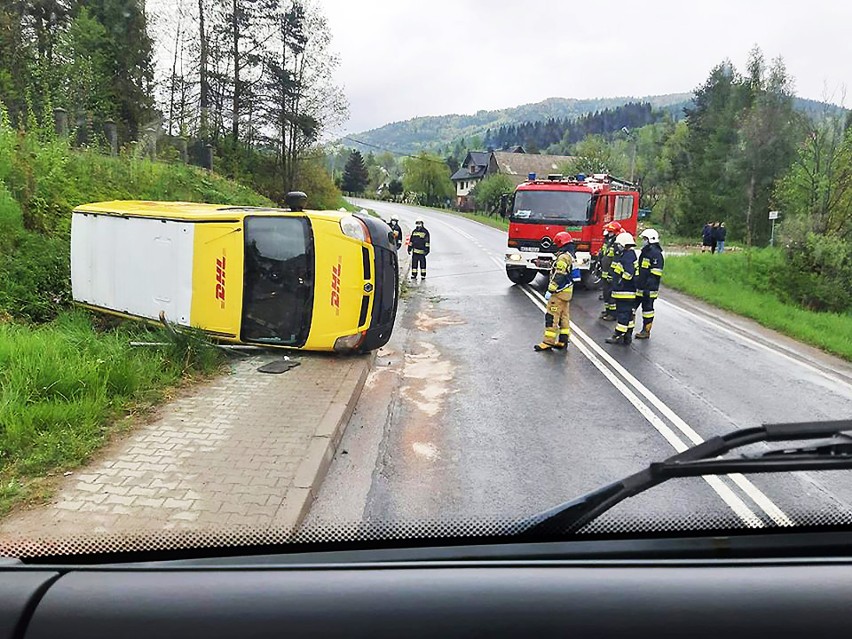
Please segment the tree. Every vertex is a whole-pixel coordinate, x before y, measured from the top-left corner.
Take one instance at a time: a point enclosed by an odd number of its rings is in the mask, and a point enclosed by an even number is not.
[[[730,218],[744,207],[744,180],[734,164],[739,141],[738,121],[743,110],[747,105],[748,92],[743,89],[743,81],[728,60],[714,67],[705,83],[695,91],[692,107],[686,109],[688,131],[685,150],[690,164],[682,176],[686,202],[682,215],[678,220],[678,230],[683,233],[695,233],[710,219],[727,219],[732,234],[740,234],[741,228]]]
[[[796,118],[794,114],[792,84],[781,58],[775,58],[767,76],[760,50],[755,48],[751,53],[747,86],[751,93],[750,105],[746,111],[739,133],[741,161],[747,178],[746,189],[745,227],[747,244],[751,247],[755,234],[761,239],[768,239],[768,214],[771,194],[775,182],[790,165],[795,154],[794,137]]]
[[[401,180],[395,178],[390,181],[388,185],[388,191],[394,198],[398,198],[403,193],[404,189],[403,184]]]
[[[404,173],[403,184],[406,191],[417,194],[422,203],[430,206],[441,205],[454,196],[455,190],[449,177],[447,164],[439,157],[422,151],[418,156],[405,158],[403,165]]]
[[[449,169],[451,175],[455,173],[459,169],[460,163],[458,159],[452,155],[450,155],[445,158],[445,161]]]
[[[125,139],[138,139],[139,130],[154,119],[153,82],[153,43],[148,31],[147,19],[140,2],[124,0],[87,0],[85,4],[90,14],[102,24],[106,31],[107,46],[106,59],[111,62],[111,78],[108,84],[112,102],[116,105],[121,133]]]
[[[470,194],[474,201],[477,209],[491,213],[496,211],[500,203],[501,196],[512,193],[515,187],[515,183],[507,176],[503,174],[493,174],[480,181],[474,188]]]
[[[591,135],[575,145],[573,154],[575,158],[562,169],[564,173],[571,174],[583,173],[588,175],[598,173],[609,173],[623,175],[625,171],[626,158],[614,151],[613,147],[602,135]]]
[[[353,150],[350,155],[345,167],[341,185],[344,192],[349,193],[362,193],[369,183],[369,175],[364,158],[358,150]]]
[[[118,105],[111,100],[110,86],[112,79],[111,63],[107,57],[110,46],[109,36],[104,26],[83,7],[70,23],[68,30],[61,35],[56,48],[57,56],[61,61],[59,68],[64,105],[73,113],[85,114],[90,113],[99,118],[115,117]]]

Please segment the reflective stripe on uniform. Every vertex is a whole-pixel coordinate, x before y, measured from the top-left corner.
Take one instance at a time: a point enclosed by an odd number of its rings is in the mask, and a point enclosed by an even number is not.
[[[658,276],[656,277],[661,277],[663,273],[662,269],[652,268],[650,271],[651,275]]]
[[[631,291],[613,291],[611,295],[615,299],[636,299],[636,293]]]
[[[650,319],[654,317],[655,313],[653,310],[651,311],[643,311],[642,316],[645,319]]]
[[[561,329],[560,330],[560,335],[570,335],[570,328],[563,328]]]

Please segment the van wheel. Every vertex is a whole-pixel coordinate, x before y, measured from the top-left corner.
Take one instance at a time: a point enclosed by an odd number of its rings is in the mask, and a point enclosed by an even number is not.
[[[506,267],[506,272],[509,279],[515,284],[524,285],[531,283],[535,279],[536,271],[522,267],[521,268],[515,267]]]

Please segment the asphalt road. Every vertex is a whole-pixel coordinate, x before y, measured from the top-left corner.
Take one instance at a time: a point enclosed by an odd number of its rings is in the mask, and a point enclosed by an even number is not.
[[[305,526],[345,523],[498,520],[532,514],[638,470],[685,447],[735,429],[769,423],[852,417],[852,367],[831,358],[666,292],[659,301],[653,339],[626,348],[603,344],[613,327],[596,319],[601,305],[596,292],[577,290],[570,310],[575,329],[568,353],[532,351],[543,330],[542,276],[529,287],[512,286],[504,272],[505,233],[459,217],[422,208],[363,201],[386,219],[395,212],[408,230],[422,216],[433,238],[427,280],[408,285],[394,337],[382,351]],[[760,527],[808,523],[819,517],[852,517],[852,472],[837,471],[674,480],[620,504],[597,523],[600,528],[688,526],[722,523]]]

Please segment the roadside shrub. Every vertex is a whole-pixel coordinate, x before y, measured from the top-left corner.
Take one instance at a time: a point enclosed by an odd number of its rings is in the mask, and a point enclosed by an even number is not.
[[[773,279],[776,290],[782,298],[808,309],[842,313],[852,311],[852,240],[832,234],[820,234],[811,229],[811,222],[806,219],[792,219],[784,224],[781,235],[785,260],[785,266],[776,273]]]

